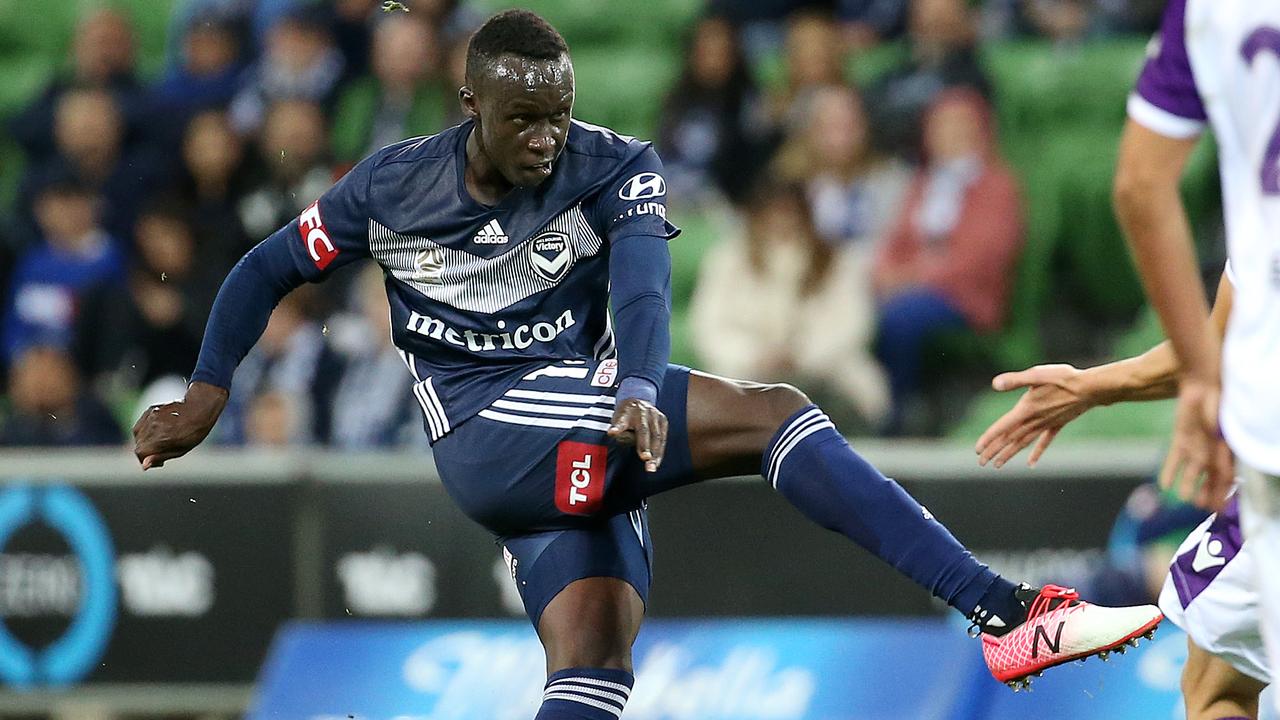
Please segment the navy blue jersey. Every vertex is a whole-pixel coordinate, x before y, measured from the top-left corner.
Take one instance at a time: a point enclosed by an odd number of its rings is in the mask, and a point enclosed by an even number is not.
[[[414,392],[423,409],[426,429],[433,442],[494,401],[526,375],[555,361],[603,359],[615,353],[608,308],[610,243],[632,234],[672,238],[680,231],[666,220],[666,189],[660,161],[649,144],[574,120],[551,177],[535,188],[516,188],[492,208],[476,203],[464,186],[465,145],[473,124],[469,121],[438,134],[391,145],[366,158],[280,232],[289,236],[294,265],[307,281],[319,281],[340,266],[370,256],[384,269],[391,313],[393,339],[415,379]]]

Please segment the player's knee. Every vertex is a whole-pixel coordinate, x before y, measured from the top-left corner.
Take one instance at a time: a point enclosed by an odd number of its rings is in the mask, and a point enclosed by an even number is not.
[[[794,414],[813,403],[805,393],[792,385],[783,383],[765,385],[762,394],[766,408],[764,416],[769,418],[771,424],[775,426],[784,422]]]

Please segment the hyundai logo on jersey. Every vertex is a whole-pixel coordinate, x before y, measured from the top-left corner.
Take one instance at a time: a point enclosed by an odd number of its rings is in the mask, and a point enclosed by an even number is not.
[[[568,238],[564,233],[556,232],[546,232],[534,238],[530,244],[530,258],[532,266],[536,273],[548,281],[554,283],[558,282],[565,276],[572,265],[573,259]]]
[[[636,175],[629,179],[619,190],[619,198],[628,201],[639,200],[657,197],[666,194],[665,183],[662,177],[656,173],[650,172],[644,172]]]

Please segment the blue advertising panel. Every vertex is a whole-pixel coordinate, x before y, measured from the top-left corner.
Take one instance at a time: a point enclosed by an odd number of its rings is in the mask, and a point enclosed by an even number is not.
[[[1163,628],[1156,641],[1105,664],[1097,660],[1060,668],[1037,680],[1032,694],[1015,694],[988,676],[977,644],[953,623],[929,620],[804,620],[655,620],[646,625],[636,645],[637,684],[623,717],[633,720],[1015,720],[1032,717],[1111,718],[1170,720],[1181,717],[1177,677],[1185,658],[1185,638],[1172,627]],[[544,680],[543,654],[535,636],[523,622],[388,622],[292,623],[278,635],[265,666],[250,720],[285,717],[318,720],[526,720],[536,715]]]

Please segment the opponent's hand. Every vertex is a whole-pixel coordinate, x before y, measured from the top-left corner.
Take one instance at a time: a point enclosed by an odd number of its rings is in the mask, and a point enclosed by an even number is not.
[[[1028,466],[1034,466],[1063,427],[1095,405],[1096,401],[1081,390],[1079,380],[1083,372],[1068,364],[1050,364],[1036,366],[1023,371],[1000,374],[993,379],[992,386],[997,391],[1008,391],[1020,388],[1029,388],[1012,408],[988,428],[978,440],[975,449],[979,456],[979,464],[984,466],[994,460],[995,467],[1000,468],[1034,440],[1038,440],[1028,459]]]
[[[207,437],[227,402],[228,393],[224,388],[195,381],[188,389],[184,399],[159,405],[150,406],[135,424],[132,431],[135,441],[134,451],[144,471],[153,467],[161,467],[168,460],[184,455]]]
[[[634,444],[638,455],[645,464],[646,472],[656,472],[664,457],[668,428],[668,421],[665,415],[653,404],[637,398],[627,398],[617,405],[607,432],[607,436],[625,444]]]
[[[1220,384],[1184,378],[1181,384],[1175,416],[1175,424],[1172,445],[1160,473],[1159,484],[1164,490],[1173,489],[1179,498],[1215,512],[1221,508],[1232,485],[1234,476],[1232,455],[1219,431],[1218,420],[1220,393]]]

